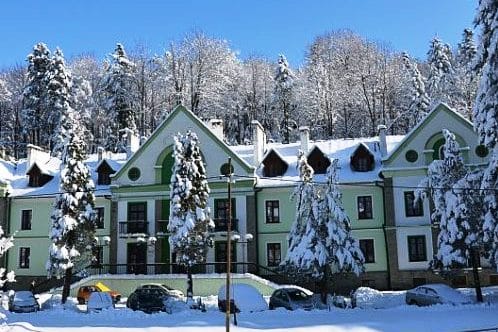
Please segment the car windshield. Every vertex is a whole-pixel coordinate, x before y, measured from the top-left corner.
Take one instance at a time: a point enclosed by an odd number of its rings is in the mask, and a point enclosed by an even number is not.
[[[297,290],[288,290],[287,292],[289,296],[292,301],[300,301],[307,300],[310,296],[304,292],[296,289]]]
[[[22,291],[20,292],[16,292],[14,296],[14,300],[17,301],[30,301],[34,299],[34,297],[32,293],[30,292],[26,292]]]
[[[173,290],[174,290],[174,289],[164,284],[161,285],[168,290],[171,290],[169,291]]]

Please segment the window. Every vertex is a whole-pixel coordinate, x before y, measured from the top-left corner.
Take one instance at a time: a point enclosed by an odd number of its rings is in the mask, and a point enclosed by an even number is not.
[[[418,235],[416,236],[408,236],[408,245],[409,261],[412,262],[418,262],[425,261],[427,260],[426,245],[426,240],[424,235]]]
[[[132,167],[128,172],[128,177],[131,181],[135,181],[139,179],[141,174],[140,169],[136,167]]]
[[[357,199],[358,219],[371,219],[373,218],[372,209],[372,197],[370,196],[359,196]]]
[[[269,200],[271,201],[266,201],[266,223],[278,223],[280,222],[279,213],[279,201],[277,200]]]
[[[21,230],[31,230],[32,224],[32,210],[22,210],[21,213]]]
[[[93,266],[101,266],[99,265],[103,264],[103,246],[94,246],[92,250],[92,262],[91,262]]]
[[[278,266],[280,264],[281,260],[281,244],[279,243],[267,243],[267,265],[270,267]]]
[[[98,176],[97,183],[99,185],[110,185],[111,181],[110,177],[110,173],[102,171],[100,172],[98,172]]]
[[[410,192],[404,192],[405,212],[406,217],[412,217],[423,216],[423,203],[421,199],[419,199],[415,204],[415,196],[413,191],[408,191]]]
[[[365,263],[375,263],[374,239],[362,239],[364,240],[359,240],[360,248],[363,254],[365,259]]]
[[[30,248],[28,247],[21,247],[19,251],[19,268],[26,269],[28,269],[30,264]]]
[[[227,220],[228,218],[228,210],[229,208],[228,203],[228,199],[215,199],[214,203],[215,207],[214,216],[215,214],[215,219]],[[235,198],[231,198],[231,215],[232,219],[235,219]]]
[[[104,207],[97,207],[96,209],[95,207],[96,215],[95,223],[97,229],[103,229],[104,227]]]

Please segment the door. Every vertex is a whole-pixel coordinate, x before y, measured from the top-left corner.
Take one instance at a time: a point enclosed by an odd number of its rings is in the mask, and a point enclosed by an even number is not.
[[[227,241],[217,241],[215,244],[215,261],[221,264],[216,264],[215,269],[215,273],[226,273],[226,264],[228,256],[227,255]],[[236,263],[236,251],[235,242],[231,242],[231,261]],[[235,272],[235,264],[231,264],[231,272]]]
[[[127,248],[127,273],[132,274],[147,274],[147,269],[146,265],[147,261],[147,247],[146,243],[128,243]]]

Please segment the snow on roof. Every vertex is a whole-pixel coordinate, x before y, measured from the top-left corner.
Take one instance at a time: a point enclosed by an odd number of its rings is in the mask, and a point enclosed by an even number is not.
[[[26,176],[27,159],[22,159],[15,163],[0,160],[0,181],[8,182],[8,190],[13,197],[28,196],[53,196],[59,192],[60,174],[60,170],[61,160],[57,158],[52,158],[46,163],[35,162],[43,173],[54,177],[42,187],[28,187],[28,176]],[[100,196],[110,194],[109,185],[97,185],[97,180],[98,176],[96,170],[99,164],[98,158],[97,154],[92,154],[85,160],[85,164],[89,167],[93,180],[96,185],[96,190],[95,195]],[[105,159],[114,170],[118,171],[122,165],[126,162],[126,153],[108,154]]]
[[[316,146],[326,155],[332,159],[339,159],[338,165],[339,169],[338,175],[340,183],[349,183],[368,182],[380,180],[379,175],[381,168],[381,155],[378,136],[368,138],[342,139],[313,141],[309,143],[309,154]],[[265,153],[265,158],[269,151],[274,150],[289,166],[285,174],[281,177],[263,178],[261,164],[256,171],[256,176],[259,177],[257,187],[294,186],[294,181],[298,180],[299,176],[297,169],[297,156],[298,152],[301,148],[301,142],[288,143],[290,144],[274,143],[268,143]],[[350,166],[350,157],[361,143],[374,155],[375,161],[375,166],[373,170],[368,172],[357,172],[352,170]],[[249,163],[253,163],[254,145],[239,145],[230,147],[231,149]],[[386,136],[387,149],[388,153],[394,149],[405,136]],[[326,182],[325,174],[316,174],[314,178],[316,182]]]

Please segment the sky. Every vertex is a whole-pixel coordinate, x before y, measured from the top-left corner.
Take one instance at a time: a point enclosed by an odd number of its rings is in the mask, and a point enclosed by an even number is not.
[[[128,50],[139,44],[144,45],[154,53],[162,54],[170,42],[181,40],[188,32],[201,31],[212,37],[226,39],[233,50],[238,51],[242,60],[251,56],[259,56],[276,60],[279,54],[285,54],[292,66],[297,67],[303,64],[306,50],[316,36],[339,29],[349,29],[371,40],[389,44],[395,51],[406,51],[416,58],[425,59],[430,40],[435,36],[455,47],[461,39],[463,28],[472,27],[478,0],[279,0],[119,0],[44,0],[0,1],[0,69],[23,63],[35,43],[44,41],[50,49],[61,48],[67,59],[87,52],[101,59],[113,51],[117,42],[122,42]]]

